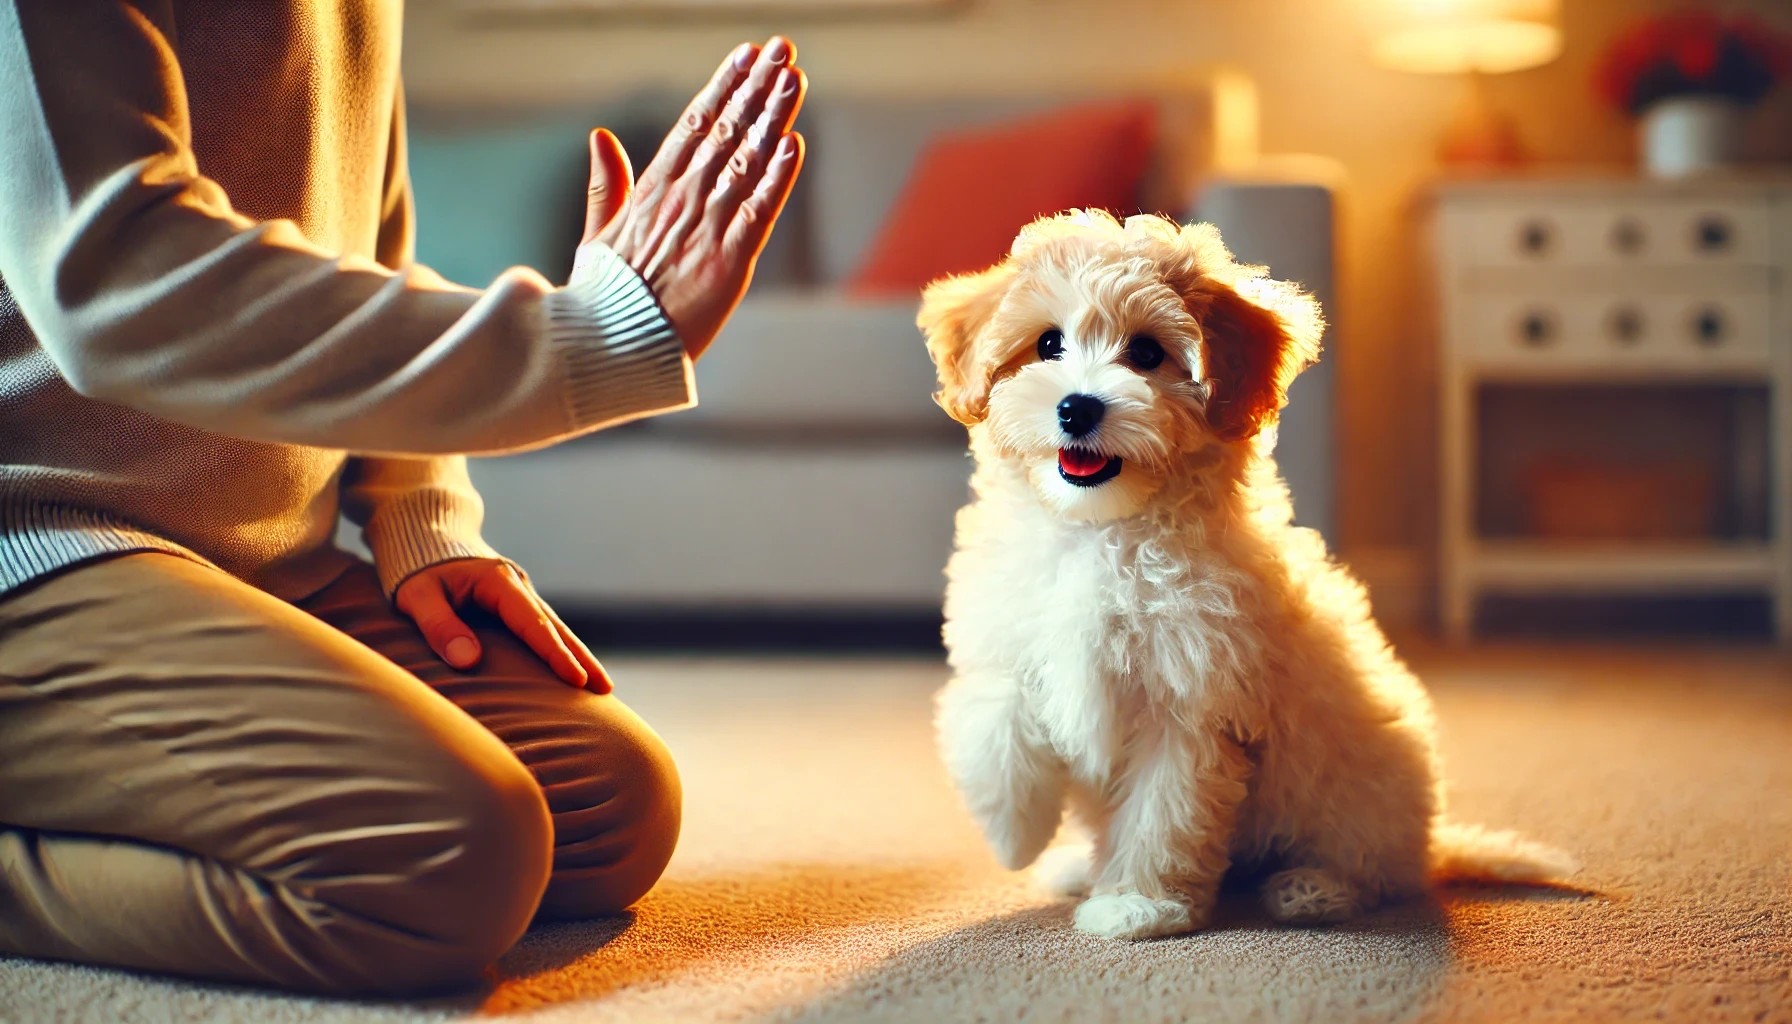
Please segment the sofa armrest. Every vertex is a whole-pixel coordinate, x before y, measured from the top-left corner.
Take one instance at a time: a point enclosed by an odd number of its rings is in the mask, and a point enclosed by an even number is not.
[[[1293,167],[1265,167],[1261,173],[1212,178],[1202,186],[1194,204],[1193,219],[1214,223],[1238,261],[1267,266],[1274,278],[1298,282],[1319,300],[1328,320],[1320,361],[1296,378],[1278,428],[1277,461],[1294,499],[1296,522],[1315,529],[1336,545],[1336,437],[1335,384],[1336,352],[1334,194],[1342,176],[1322,161],[1309,160]]]
[[[1275,277],[1299,282],[1329,310],[1333,302],[1335,194],[1341,189],[1343,172],[1333,161],[1315,157],[1268,158],[1249,170],[1206,177],[1197,187],[1192,205],[1191,218],[1217,226],[1231,251],[1242,262],[1268,266]]]

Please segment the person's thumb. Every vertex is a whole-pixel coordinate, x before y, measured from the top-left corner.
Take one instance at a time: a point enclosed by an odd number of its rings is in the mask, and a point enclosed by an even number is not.
[[[606,129],[598,128],[590,134],[589,143],[591,167],[588,188],[587,213],[582,243],[594,240],[622,209],[633,187],[633,172],[627,155],[617,138]]]
[[[395,596],[395,603],[400,611],[413,620],[433,651],[453,668],[466,670],[479,662],[482,652],[475,634],[456,613],[440,581],[430,574],[419,574],[404,582]]]

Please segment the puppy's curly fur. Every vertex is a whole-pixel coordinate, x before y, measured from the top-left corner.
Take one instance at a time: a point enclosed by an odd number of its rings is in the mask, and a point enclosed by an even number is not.
[[[1575,869],[1567,856],[1512,835],[1445,823],[1431,702],[1373,622],[1362,586],[1328,556],[1317,533],[1292,526],[1290,499],[1272,460],[1275,419],[1294,374],[1317,357],[1322,321],[1311,297],[1234,261],[1211,226],[1078,210],[1032,223],[995,268],[930,284],[918,319],[940,378],[939,404],[969,428],[975,500],[959,513],[947,595],[945,636],[955,677],[937,698],[938,743],[961,793],[1002,863],[1016,870],[1041,858],[1067,805],[1094,842],[1051,850],[1038,869],[1050,887],[1083,896],[1075,926],[1102,935],[1140,939],[1203,927],[1229,870],[1255,871],[1268,912],[1288,922],[1338,921],[1448,877],[1547,882]],[[1092,431],[1064,419],[1059,404],[1070,395],[1093,397],[1103,408]]]

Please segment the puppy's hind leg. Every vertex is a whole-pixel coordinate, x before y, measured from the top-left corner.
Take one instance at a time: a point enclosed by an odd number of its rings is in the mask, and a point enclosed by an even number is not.
[[[1295,867],[1275,873],[1265,880],[1261,889],[1263,905],[1273,919],[1284,923],[1309,924],[1341,921],[1355,916],[1362,911],[1362,899],[1357,887],[1337,873],[1318,867]]]
[[[964,674],[941,691],[936,704],[936,732],[943,759],[969,811],[980,824],[999,861],[1012,871],[1032,864],[1056,832],[1061,819],[1067,780],[1067,769],[1046,744],[1028,710],[1019,684],[1007,676]]]

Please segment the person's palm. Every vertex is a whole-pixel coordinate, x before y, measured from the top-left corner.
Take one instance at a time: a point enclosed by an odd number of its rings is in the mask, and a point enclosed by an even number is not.
[[[591,135],[592,174],[584,240],[601,242],[626,260],[649,285],[694,360],[705,350],[744,295],[756,260],[803,164],[803,141],[790,128],[807,89],[803,73],[795,67],[795,48],[785,39],[775,36],[761,49],[745,43],[727,58],[692,102],[637,183],[616,137],[601,129]]]

